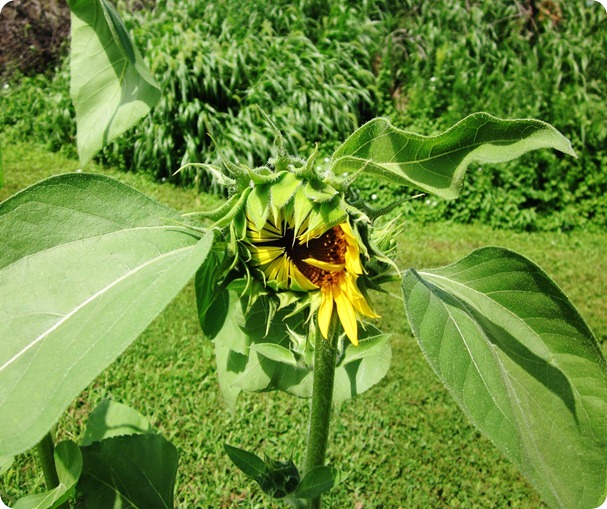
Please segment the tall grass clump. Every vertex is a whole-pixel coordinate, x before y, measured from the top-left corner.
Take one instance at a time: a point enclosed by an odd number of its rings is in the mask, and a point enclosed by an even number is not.
[[[538,118],[550,123],[570,138],[578,155],[577,160],[552,154],[531,154],[507,165],[480,167],[469,177],[461,200],[439,203],[430,199],[408,202],[407,212],[427,221],[447,217],[460,222],[480,221],[489,225],[527,230],[542,229],[569,229],[581,226],[607,227],[607,174],[604,170],[607,159],[606,141],[607,133],[607,83],[604,78],[607,65],[607,27],[604,10],[596,3],[542,0],[519,2],[481,0],[468,2],[445,0],[430,3],[402,0],[392,2],[389,8],[398,19],[397,26],[388,39],[379,80],[387,115],[402,128],[435,135],[473,111],[483,110],[503,118]],[[368,196],[387,194],[376,182],[368,181],[361,191]]]
[[[127,137],[118,142],[103,153],[107,162],[150,172],[157,178],[170,178],[177,168],[189,162],[219,163],[221,157],[254,165],[264,164],[270,155],[273,133],[258,112],[258,107],[265,111],[282,130],[290,151],[306,155],[314,148],[308,143],[323,142],[329,148],[345,138],[362,122],[376,115],[375,77],[370,70],[371,62],[378,52],[383,35],[375,19],[379,12],[374,2],[270,2],[266,0],[211,2],[189,0],[180,2],[159,2],[154,11],[140,10],[131,17],[134,34],[162,90],[162,98],[149,117]],[[190,183],[195,173],[185,171],[178,178]],[[211,182],[203,177],[202,187],[207,189]]]

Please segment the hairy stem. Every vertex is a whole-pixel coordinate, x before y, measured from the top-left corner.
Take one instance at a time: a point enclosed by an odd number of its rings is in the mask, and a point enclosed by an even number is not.
[[[335,371],[338,331],[337,321],[332,318],[327,341],[322,336],[320,331],[316,331],[314,359],[314,370],[313,389],[311,406],[305,467],[305,473],[318,466],[324,466],[328,440]],[[311,500],[311,509],[317,509],[321,508],[321,497]]]

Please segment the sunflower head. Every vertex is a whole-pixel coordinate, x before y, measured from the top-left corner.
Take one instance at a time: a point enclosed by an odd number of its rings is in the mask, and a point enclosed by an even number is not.
[[[323,335],[327,337],[332,314],[336,312],[347,336],[354,345],[358,343],[358,318],[363,316],[377,318],[358,284],[358,278],[364,274],[361,252],[367,252],[352,228],[343,195],[330,186],[308,181],[292,173],[287,173],[265,189],[266,197],[261,197],[259,189],[250,193],[245,209],[246,221],[246,234],[243,242],[249,255],[248,266],[261,278],[267,286],[277,291],[313,292],[319,327]],[[266,203],[266,210],[261,210],[261,203]]]
[[[318,170],[314,163],[316,153],[306,162],[279,153],[279,157],[271,161],[271,166],[253,169],[227,164],[223,182],[228,182],[232,196],[215,225],[228,229],[233,262],[230,270],[240,268],[249,279],[255,279],[262,283],[266,290],[277,294],[280,302],[306,302],[317,326],[325,338],[329,335],[329,326],[334,316],[338,317],[345,333],[353,344],[358,344],[358,321],[364,318],[378,318],[377,314],[371,308],[365,289],[374,286],[373,280],[382,264],[374,260],[380,253],[369,234],[371,222],[367,213],[347,201],[347,186],[330,175]]]

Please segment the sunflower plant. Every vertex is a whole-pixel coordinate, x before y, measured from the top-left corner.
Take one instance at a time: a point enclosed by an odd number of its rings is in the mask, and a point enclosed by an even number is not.
[[[369,389],[385,375],[390,361],[389,339],[373,325],[377,317],[370,295],[390,282],[400,281],[408,320],[428,360],[468,416],[518,466],[551,505],[589,507],[602,501],[605,444],[603,426],[606,397],[605,363],[596,340],[562,292],[537,266],[517,253],[498,248],[483,248],[450,266],[432,271],[400,270],[392,260],[397,238],[407,235],[397,220],[381,220],[399,204],[375,211],[360,199],[352,185],[365,172],[448,199],[459,195],[466,167],[471,161],[494,162],[508,160],[534,148],[549,147],[574,155],[568,141],[549,125],[533,120],[503,121],[482,113],[470,116],[440,136],[429,138],[400,131],[384,119],[373,120],[354,133],[335,153],[326,168],[316,164],[316,152],[305,161],[286,155],[278,132],[277,157],[266,166],[253,169],[225,162],[223,168],[204,166],[228,187],[231,198],[216,211],[193,214],[215,221],[210,227],[222,231],[215,261],[197,271],[198,310],[204,332],[215,341],[220,386],[227,401],[233,405],[240,391],[282,390],[312,399],[306,460],[300,484],[293,481],[297,467],[289,465],[287,480],[276,474],[273,460],[264,462],[255,454],[226,445],[226,450],[236,464],[273,496],[285,496],[297,507],[297,499],[312,493],[311,507],[320,507],[320,494],[339,481],[339,472],[324,465],[332,401],[341,401]],[[577,452],[567,455],[556,446],[564,434],[586,452],[582,459]],[[595,495],[579,496],[588,490],[588,478],[578,478],[580,471],[594,472]],[[575,389],[573,379],[591,374],[596,382]],[[580,407],[589,420],[580,419]],[[218,290],[209,294],[209,283]],[[311,493],[308,484],[319,485]]]
[[[398,202],[382,209],[372,209],[357,194],[354,183],[365,173],[448,199],[458,196],[469,163],[506,161],[529,150],[548,147],[573,155],[569,142],[551,126],[537,120],[501,120],[482,113],[469,116],[441,135],[426,137],[401,131],[382,118],[370,121],[346,139],[326,165],[317,164],[316,151],[305,161],[287,154],[277,131],[276,157],[257,169],[226,161],[222,167],[204,166],[228,190],[229,197],[219,209],[181,214],[112,179],[88,173],[63,174],[38,183],[0,204],[1,349],[0,354],[0,456],[13,455],[47,439],[49,430],[81,390],[134,340],[194,274],[201,331],[214,343],[220,389],[228,405],[235,407],[239,393],[279,390],[311,400],[307,448],[304,465],[269,458],[226,444],[226,452],[238,467],[272,497],[283,498],[294,507],[320,507],[322,495],[343,479],[336,466],[325,465],[332,403],[356,396],[379,382],[390,367],[390,339],[378,329],[373,294],[401,287],[405,313],[427,360],[468,417],[518,467],[551,507],[595,507],[605,498],[607,407],[607,368],[598,342],[562,291],[538,266],[517,253],[501,248],[485,247],[446,267],[431,270],[401,269],[393,259],[399,238],[406,239],[406,229],[398,220]],[[89,486],[96,473],[90,462],[100,454],[92,442],[57,446],[54,463],[68,464],[73,486]],[[106,428],[91,434],[113,441]],[[112,496],[122,496],[118,486]]]
[[[11,456],[37,446],[49,492],[18,500],[18,509],[68,507],[75,494],[82,507],[172,507],[177,450],[139,414],[118,404],[105,401],[90,415],[83,441],[54,443],[53,427],[75,397],[139,335],[193,276],[195,280],[198,318],[204,335],[214,343],[219,385],[227,405],[236,408],[239,393],[280,390],[311,401],[305,460],[302,465],[224,444],[226,453],[267,495],[297,507],[320,508],[322,495],[344,480],[336,465],[326,465],[332,405],[367,391],[385,376],[391,361],[390,339],[378,327],[374,293],[400,291],[405,316],[429,364],[468,417],[522,472],[550,507],[587,509],[602,504],[607,494],[607,365],[598,342],[569,299],[541,268],[521,255],[499,247],[484,247],[445,267],[425,270],[398,267],[394,259],[399,240],[406,242],[406,226],[398,221],[398,202],[381,209],[371,208],[356,192],[356,179],[367,174],[444,199],[458,198],[470,163],[500,163],[536,149],[551,148],[575,157],[569,141],[551,126],[538,120],[504,120],[477,112],[436,137],[404,132],[380,117],[362,126],[340,145],[326,164],[318,162],[316,150],[305,160],[288,154],[276,127],[275,158],[255,169],[227,160],[220,166],[201,165],[227,190],[228,198],[219,209],[182,214],[113,179],[85,172],[59,175],[33,185],[0,204],[0,470],[6,468]],[[113,8],[106,0],[72,0],[72,71],[80,69],[72,83],[82,161],[126,129],[157,100],[158,90]],[[102,97],[87,92],[96,89],[110,91],[111,109]],[[402,201],[412,198],[404,189]]]

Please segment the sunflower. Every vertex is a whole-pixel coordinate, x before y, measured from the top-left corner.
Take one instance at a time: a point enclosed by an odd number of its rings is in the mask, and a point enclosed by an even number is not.
[[[258,228],[251,219],[247,221],[247,242],[253,265],[261,271],[267,285],[278,290],[309,291],[320,290],[320,303],[318,309],[318,326],[323,336],[327,338],[332,315],[335,309],[346,335],[354,345],[358,345],[358,332],[357,317],[363,315],[372,318],[378,318],[377,314],[371,309],[365,297],[358,287],[357,279],[363,272],[358,243],[349,224],[345,222],[336,225],[313,237],[306,221],[296,228],[292,214],[286,214],[280,209],[266,221],[262,228]]]

